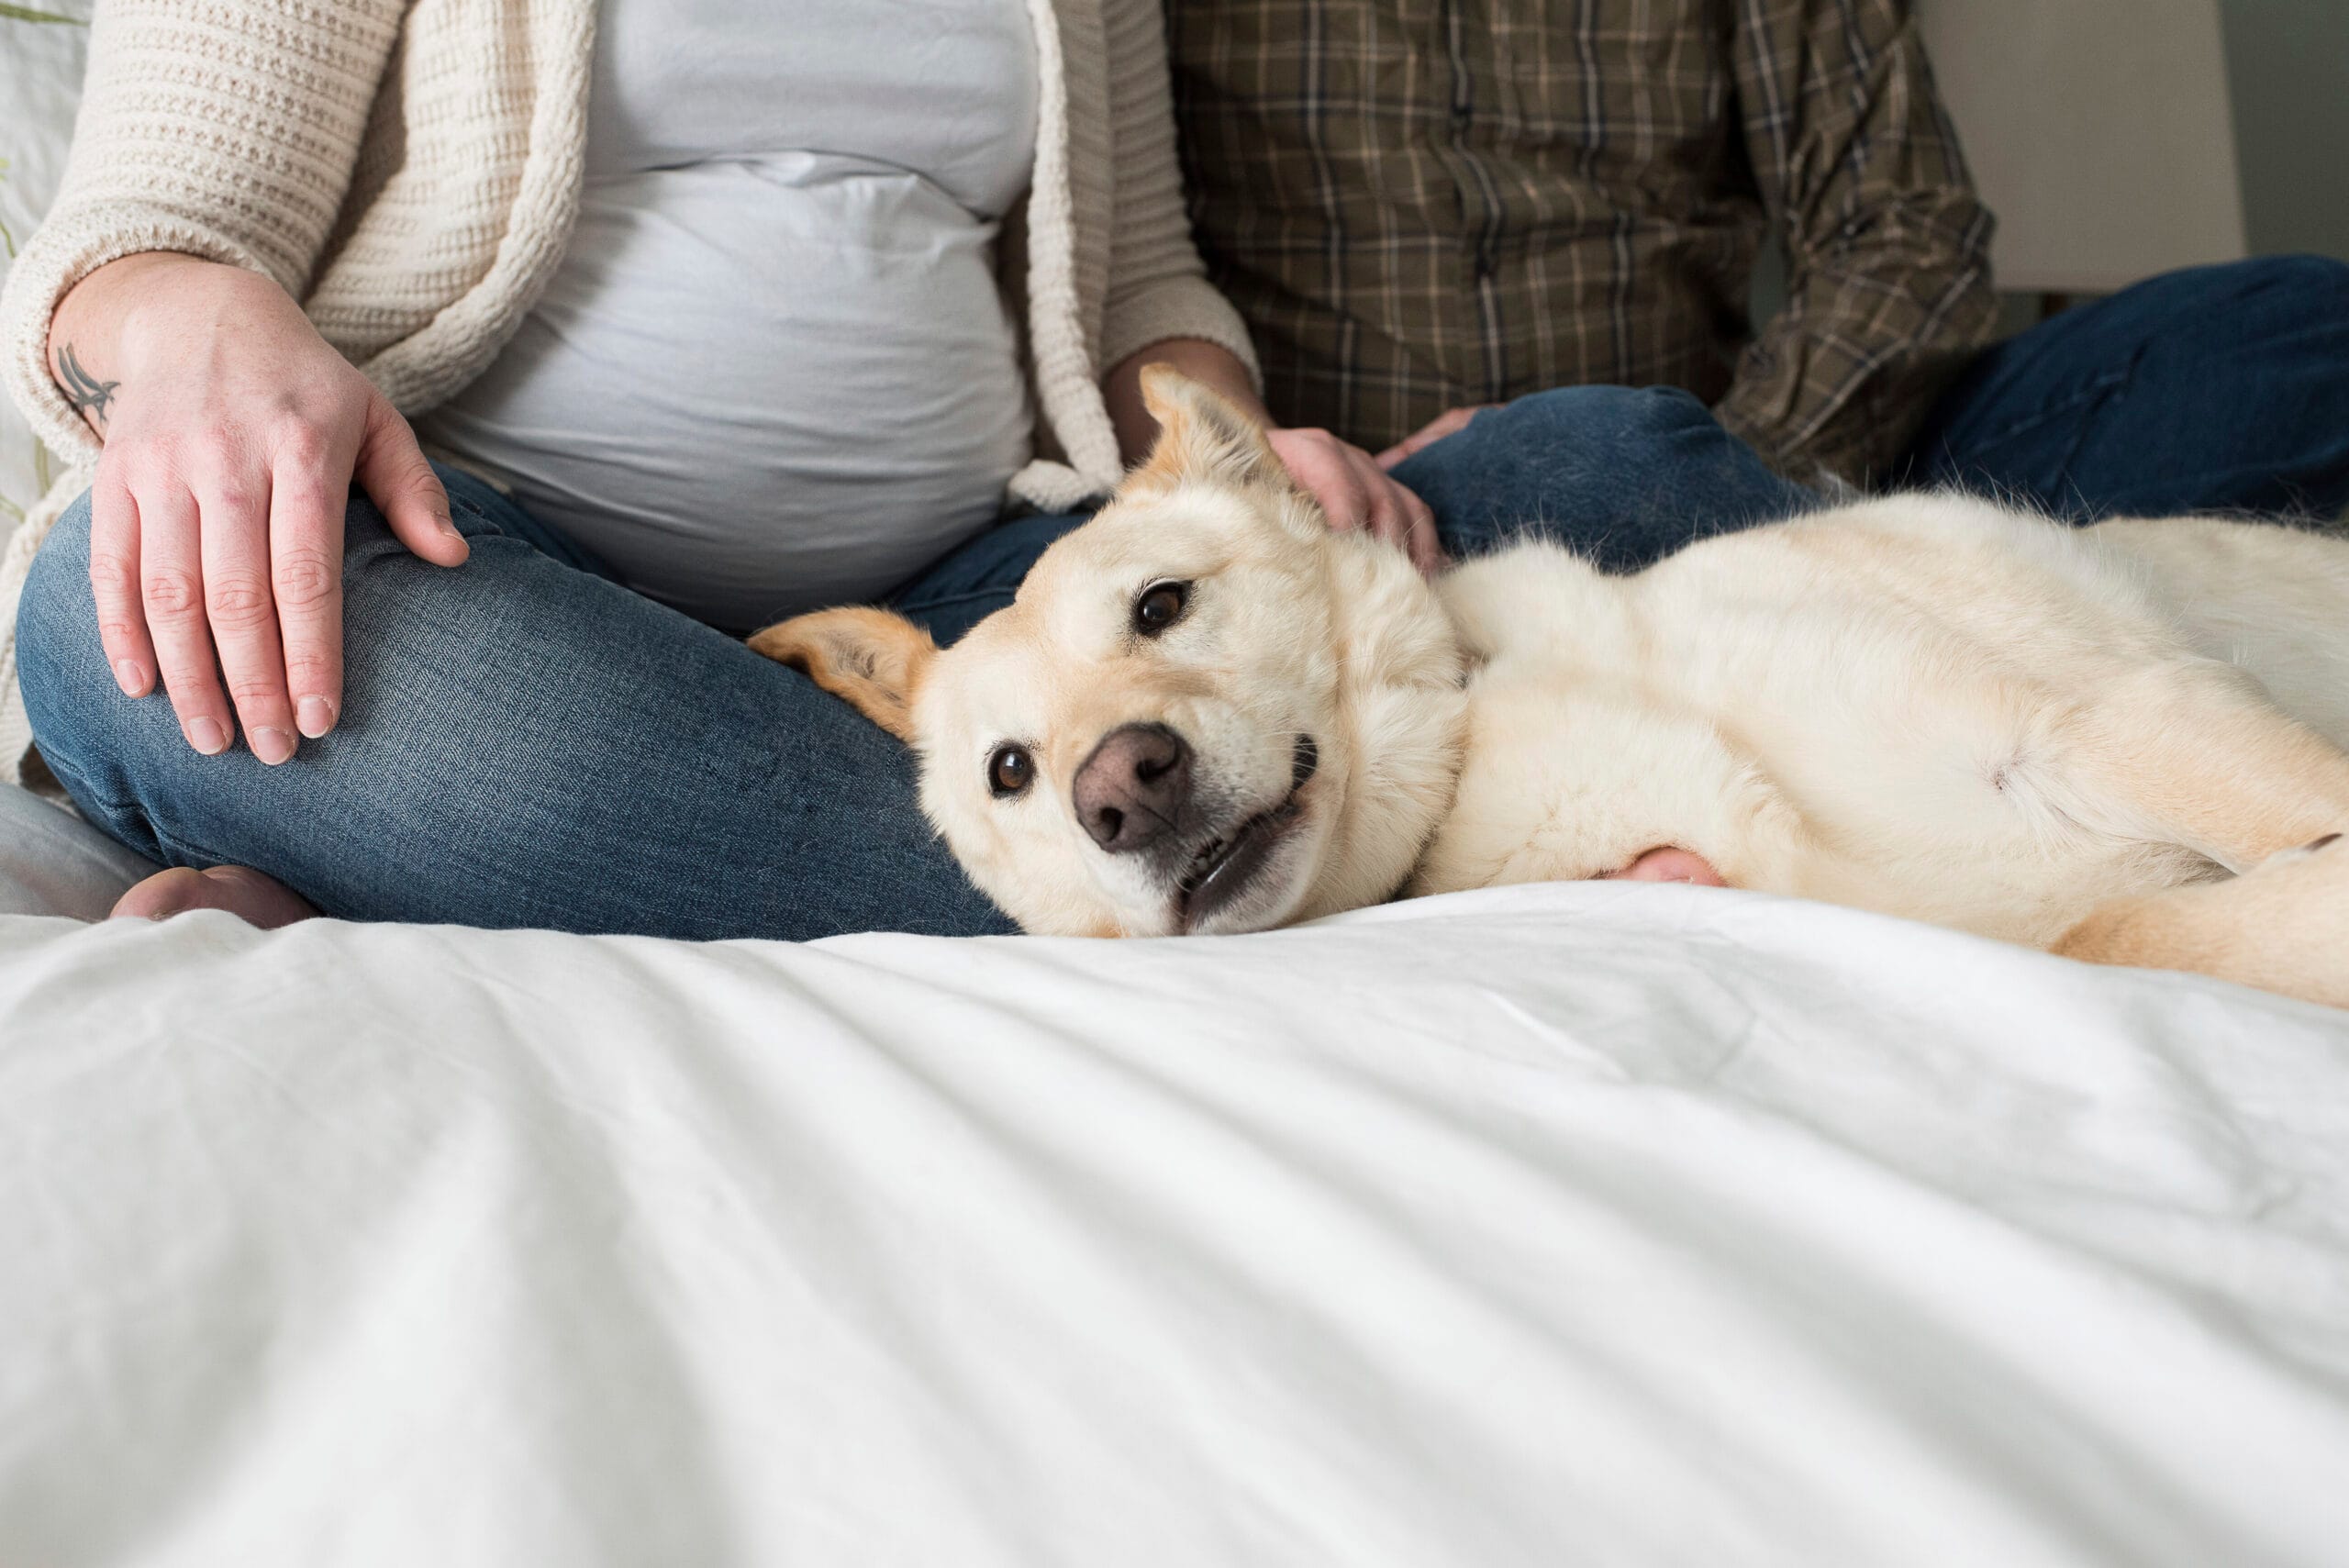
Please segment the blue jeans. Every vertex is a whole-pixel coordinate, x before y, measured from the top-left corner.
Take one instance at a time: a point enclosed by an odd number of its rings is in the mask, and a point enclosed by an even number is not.
[[[2194,269],[2154,278],[2101,302],[2066,312],[1986,352],[1942,399],[1912,449],[1908,482],[1955,485],[2019,496],[2068,519],[2221,510],[2337,517],[2349,504],[2349,263],[2299,255]]]
[[[206,759],[185,745],[164,697],[124,698],[101,655],[89,583],[87,498],[59,521],[38,557],[18,613],[19,674],[41,753],[87,817],[132,848],[168,864],[246,863],[272,874],[332,916],[683,937],[806,939],[865,929],[971,935],[1011,929],[962,873],[918,814],[909,753],[852,709],[732,639],[618,586],[487,485],[445,470],[456,523],[473,546],[468,563],[445,572],[417,560],[394,539],[373,504],[354,497],[345,518],[345,708],[338,729],[271,769],[240,746]],[[1400,474],[1434,506],[1455,554],[1528,530],[1589,545],[1622,565],[1662,555],[1696,535],[1787,513],[1811,498],[1772,474],[1685,394],[1586,387],[1526,398],[1410,461]],[[1081,518],[1030,516],[990,529],[898,591],[894,603],[947,641],[1005,602],[1043,547]]]

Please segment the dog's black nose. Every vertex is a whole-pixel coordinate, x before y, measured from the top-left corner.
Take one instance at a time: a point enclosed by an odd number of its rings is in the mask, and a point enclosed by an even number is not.
[[[1105,736],[1077,772],[1074,783],[1074,802],[1079,820],[1098,846],[1110,853],[1124,853],[1147,848],[1173,830],[1188,800],[1192,785],[1191,749],[1179,734],[1163,725],[1135,723],[1122,726]]]

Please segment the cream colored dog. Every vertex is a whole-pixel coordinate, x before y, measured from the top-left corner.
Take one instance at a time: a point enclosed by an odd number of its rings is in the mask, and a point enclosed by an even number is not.
[[[880,610],[831,610],[768,628],[751,646],[807,673],[918,750],[923,807],[976,882],[1030,932],[1107,935],[1251,931],[1410,894],[1632,873],[1825,899],[2028,943],[2090,961],[2190,969],[2349,1006],[2349,844],[2325,847],[2349,815],[2349,543],[2289,528],[2198,520],[2110,522],[2078,531],[1968,497],[1908,494],[1707,539],[1634,576],[1605,576],[1561,548],[1529,542],[1467,563],[1431,585],[1392,548],[1328,528],[1248,420],[1204,388],[1156,369],[1144,381],[1163,437],[1108,507],[1044,553],[1011,605],[942,653],[911,623]]]

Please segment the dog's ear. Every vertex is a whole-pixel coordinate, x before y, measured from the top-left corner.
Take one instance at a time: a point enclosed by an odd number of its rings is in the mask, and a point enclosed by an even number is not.
[[[1140,384],[1145,407],[1160,424],[1160,434],[1149,456],[1132,476],[1138,480],[1219,482],[1233,484],[1264,482],[1287,486],[1289,478],[1257,422],[1211,389],[1162,362],[1142,369]]]
[[[800,616],[754,633],[747,641],[751,650],[806,673],[820,687],[846,700],[874,723],[910,744],[914,740],[911,715],[913,699],[939,651],[928,632],[899,615],[874,608],[840,608]]]

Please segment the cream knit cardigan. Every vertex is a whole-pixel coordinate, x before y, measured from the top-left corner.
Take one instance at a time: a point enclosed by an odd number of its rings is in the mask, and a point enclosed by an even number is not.
[[[9,393],[70,471],[15,534],[0,564],[0,776],[15,783],[30,738],[16,678],[15,613],[32,556],[57,514],[88,485],[100,445],[49,378],[47,330],[58,301],[88,272],[127,253],[173,250],[264,272],[297,298],[320,332],[411,417],[440,404],[484,370],[524,317],[560,261],[578,204],[595,18],[591,0],[99,0],[74,144],[55,206],[12,267],[0,300],[0,348]],[[1255,366],[1244,326],[1203,275],[1183,206],[1159,0],[1029,0],[1041,80],[1035,166],[1025,206],[1004,222],[1000,273],[1024,330],[1041,455],[1011,482],[1015,497],[1056,511],[1106,493],[1121,472],[1118,446],[1098,384],[1103,371],[1151,343],[1181,337],[1217,343]]]

